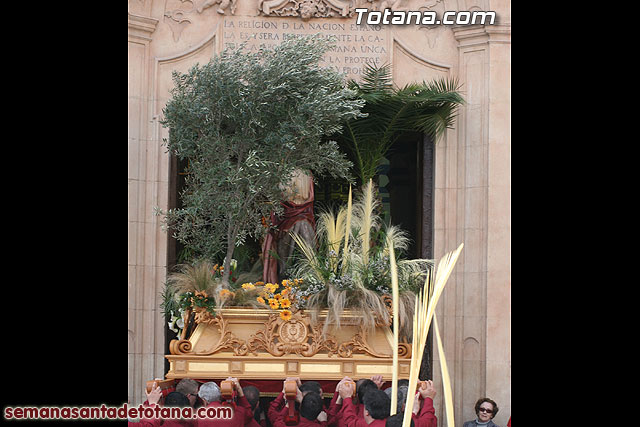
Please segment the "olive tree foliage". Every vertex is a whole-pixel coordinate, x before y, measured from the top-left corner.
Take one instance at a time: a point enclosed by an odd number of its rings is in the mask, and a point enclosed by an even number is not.
[[[352,164],[329,136],[341,131],[343,122],[364,115],[360,111],[364,102],[346,87],[342,76],[333,70],[319,66],[320,59],[333,42],[314,36],[284,41],[279,46],[250,53],[243,48],[226,50],[203,66],[198,64],[185,73],[173,72],[174,87],[164,110],[162,124],[169,129],[168,149],[180,159],[189,159],[185,188],[181,195],[183,207],[160,212],[173,235],[199,256],[214,260],[225,256],[223,285],[227,285],[234,248],[243,243],[248,236],[257,237],[264,233],[261,218],[268,217],[272,211],[281,212],[281,186],[286,185],[295,169],[310,170],[316,176],[352,179],[349,170]]]

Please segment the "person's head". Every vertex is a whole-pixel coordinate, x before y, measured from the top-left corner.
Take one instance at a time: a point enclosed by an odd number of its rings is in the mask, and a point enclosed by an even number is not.
[[[398,386],[397,397],[397,410],[399,411],[403,411],[405,406],[408,388],[407,386]],[[384,390],[384,391],[387,395],[390,399],[391,398],[392,392],[392,387],[390,387]]]
[[[201,385],[198,392],[198,396],[205,401],[205,406],[212,402],[216,401],[220,401],[221,395],[220,389],[218,385],[214,382],[208,382]]]
[[[387,418],[386,420],[385,427],[402,427],[403,423],[403,418],[404,412],[400,412],[396,414]],[[415,427],[415,424],[413,418],[412,418],[410,423],[411,427]]]
[[[308,420],[314,421],[318,416],[323,409],[323,400],[320,394],[313,392],[308,392],[304,397],[300,405],[299,411],[300,415]]]
[[[167,407],[184,407],[191,406],[189,399],[184,394],[180,392],[175,391],[170,393],[165,397],[164,406]]]
[[[494,418],[497,413],[499,409],[495,401],[485,397],[478,400],[475,405],[474,409],[478,418],[482,422],[486,422]]]
[[[369,424],[375,419],[384,419],[390,416],[391,400],[384,391],[380,390],[376,388],[368,390],[364,396],[364,415],[365,421]]]
[[[176,386],[176,392],[182,393],[189,399],[190,405],[193,407],[197,401],[199,385],[197,381],[187,378],[183,378],[185,379],[180,380]]]
[[[320,384],[316,381],[307,381],[303,383],[302,383],[299,389],[302,393],[304,397],[308,392],[314,392],[320,395],[321,397],[322,393],[322,389]]]
[[[257,387],[253,386],[246,386],[242,388],[245,396],[249,403],[250,403],[252,411],[256,411],[255,410],[259,403],[260,396],[260,392]]]
[[[364,396],[368,390],[374,389],[378,389],[377,385],[373,381],[369,379],[361,379],[356,382],[356,392],[359,403],[363,403]]]
[[[409,380],[407,379],[399,379],[397,383],[398,387],[402,387],[404,386],[408,388],[409,382]]]

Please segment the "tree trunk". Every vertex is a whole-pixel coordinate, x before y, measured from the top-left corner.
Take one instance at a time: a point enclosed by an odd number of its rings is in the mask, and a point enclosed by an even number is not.
[[[222,287],[226,290],[229,286],[229,280],[231,269],[231,261],[235,247],[235,244],[237,237],[238,232],[237,227],[232,226],[232,221],[229,221],[228,231],[227,238],[227,248],[226,255],[223,266]]]

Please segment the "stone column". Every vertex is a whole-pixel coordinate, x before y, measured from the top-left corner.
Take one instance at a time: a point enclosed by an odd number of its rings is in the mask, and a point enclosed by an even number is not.
[[[498,403],[500,411],[494,421],[505,426],[511,412],[510,345],[510,124],[510,24],[504,24],[462,26],[453,28],[459,51],[457,72],[466,102],[456,121],[457,138],[447,138],[446,142],[436,148],[436,186],[434,255],[437,259],[464,241],[465,247],[441,299],[437,312],[452,382],[456,425],[475,418],[474,403],[480,397],[490,397]],[[437,404],[437,415],[441,423],[446,423],[441,392]],[[440,381],[439,364],[436,359],[433,378]]]
[[[131,4],[128,19],[128,114],[129,125],[128,146],[128,401],[136,406],[145,400],[144,388],[147,380],[164,377],[164,321],[160,308],[160,295],[166,274],[167,235],[162,230],[153,210],[155,206],[166,208],[168,189],[168,161],[165,154],[153,137],[153,120],[151,116],[150,85],[149,78],[152,61],[150,50],[151,37],[158,23],[157,19],[132,13]],[[146,2],[136,2],[136,6]]]

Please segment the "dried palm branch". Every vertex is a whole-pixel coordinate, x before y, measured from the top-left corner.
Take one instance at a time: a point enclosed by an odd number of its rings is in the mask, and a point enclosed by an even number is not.
[[[441,373],[444,391],[445,409],[447,420],[447,425],[451,427],[455,426],[452,393],[451,383],[446,361],[446,358],[443,347],[438,326],[437,317],[434,312],[433,320],[438,352],[441,369]]]
[[[339,210],[337,216],[330,210],[324,211],[319,214],[317,225],[317,237],[320,239],[324,238],[327,244],[327,249],[330,253],[329,260],[331,269],[334,273],[337,271],[340,248],[341,244],[346,232],[346,220],[347,212],[344,208]]]
[[[346,215],[345,233],[344,238],[343,261],[343,266],[347,265],[348,254],[349,244],[349,239],[351,232],[352,208],[352,190],[350,184],[348,199]]]
[[[299,260],[300,267],[315,276],[319,278],[324,277],[320,263],[318,258],[313,247],[304,239],[295,232],[291,232],[289,233],[301,251],[304,257]]]
[[[413,325],[413,344],[409,380],[409,390],[415,390],[416,388],[423,353],[432,319],[435,313],[435,308],[448,279],[463,248],[463,243],[457,249],[446,254],[439,262],[435,274],[429,269],[423,289],[416,300],[415,307],[415,313]],[[409,427],[411,420],[411,413],[415,396],[413,393],[408,393],[403,422],[403,427]],[[453,420],[448,418],[449,427]],[[445,390],[445,395],[451,391]]]
[[[392,290],[392,298],[393,332],[394,340],[393,344],[392,387],[390,415],[391,416],[395,415],[397,411],[397,401],[398,363],[399,326],[399,300],[398,275],[392,234],[387,234],[386,245],[389,253],[391,274]]]
[[[371,178],[363,189],[361,198],[354,204],[353,213],[352,224],[358,231],[358,237],[360,240],[360,251],[364,265],[368,264],[369,258],[369,254],[371,243],[371,233],[377,229],[379,225],[379,219],[375,212],[380,204],[379,200],[375,197],[373,183]]]

